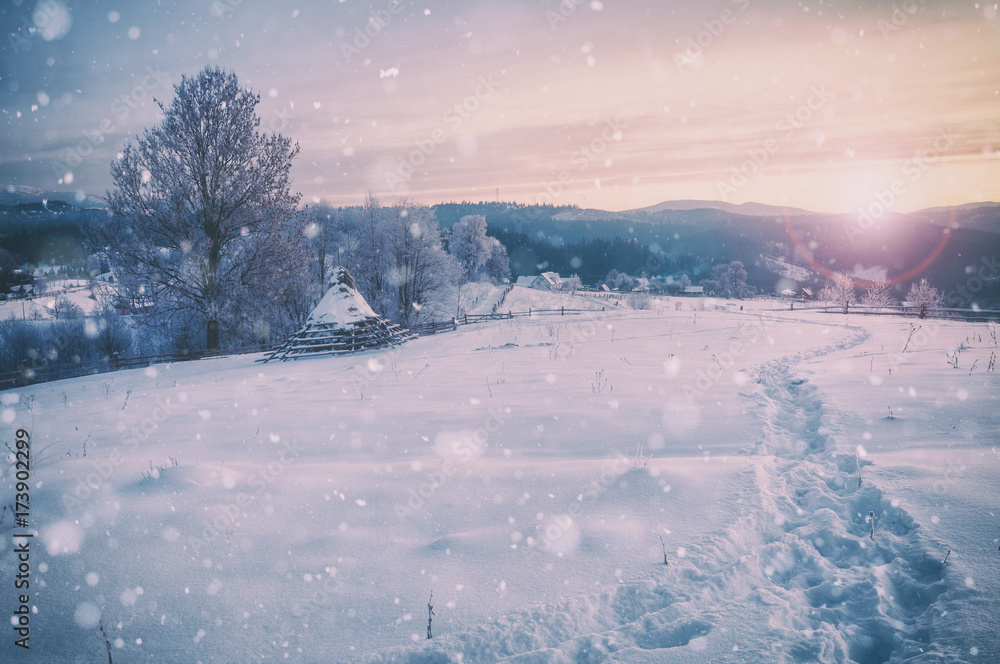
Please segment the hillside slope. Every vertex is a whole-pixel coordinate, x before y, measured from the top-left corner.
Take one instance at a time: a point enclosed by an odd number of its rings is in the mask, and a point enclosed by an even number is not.
[[[4,439],[11,442],[18,426],[33,432],[30,492],[32,651],[47,662],[95,661],[104,655],[103,623],[117,662],[476,662],[986,662],[1000,656],[993,618],[1000,613],[996,560],[1000,381],[986,366],[996,349],[984,325],[927,322],[902,354],[910,321],[769,310],[765,301],[740,310],[712,300],[676,300],[650,310],[498,320],[415,341],[389,352],[260,366],[249,356],[190,362],[56,382],[0,393]],[[0,526],[0,571],[11,580],[18,565],[10,516]],[[3,503],[15,499],[14,469],[0,477]],[[428,599],[433,590],[433,640],[426,641]],[[0,658],[10,662],[15,649],[9,637],[0,646]],[[958,370],[942,361],[961,342]]]

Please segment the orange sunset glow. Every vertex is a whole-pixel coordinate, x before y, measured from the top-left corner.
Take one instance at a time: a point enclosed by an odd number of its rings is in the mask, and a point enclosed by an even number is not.
[[[121,8],[66,5],[72,26],[59,38],[38,38],[20,51],[5,52],[0,102],[4,114],[0,182],[101,193],[109,185],[108,164],[127,138],[159,118],[153,98],[169,102],[173,84],[209,63],[231,68],[261,96],[262,126],[294,138],[302,149],[292,174],[305,202],[358,203],[369,190],[389,199],[405,195],[419,201],[500,199],[623,210],[675,199],[753,201],[830,212],[851,212],[879,202],[895,212],[1000,198],[1000,21],[996,4],[920,1],[899,4],[759,2],[755,0],[673,3],[555,1],[534,3],[386,2],[251,6],[247,3],[188,3]],[[163,79],[149,79],[147,59]]]

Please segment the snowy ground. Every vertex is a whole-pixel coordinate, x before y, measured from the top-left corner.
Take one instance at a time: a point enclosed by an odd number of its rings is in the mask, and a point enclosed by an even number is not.
[[[0,646],[2,661],[92,662],[104,657],[103,622],[117,662],[865,662],[997,662],[1000,656],[999,518],[1000,379],[986,368],[997,349],[984,324],[737,309],[693,311],[685,300],[680,311],[615,311],[492,322],[416,340],[390,353],[261,365],[246,357],[208,360],[57,382],[3,394],[3,438],[11,445],[18,426],[32,430],[31,503],[31,654],[19,652],[9,631]],[[8,511],[0,528],[3,610],[14,610],[15,532]],[[13,467],[0,478],[0,498],[14,501]],[[428,595],[433,591],[435,639],[426,641]],[[956,370],[944,356],[962,344]],[[902,354],[912,321],[922,325]]]
[[[90,298],[90,292],[87,281],[82,279],[51,280],[48,284],[45,295],[26,299],[14,299],[0,302],[0,320],[12,317],[32,319],[36,316],[40,319],[53,319],[53,302],[60,297],[64,297],[81,308],[85,315],[90,315],[96,306],[96,301]]]

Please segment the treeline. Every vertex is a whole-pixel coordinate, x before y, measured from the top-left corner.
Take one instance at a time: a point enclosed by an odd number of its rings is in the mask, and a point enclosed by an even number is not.
[[[0,205],[0,247],[8,252],[16,262],[34,265],[49,264],[69,265],[73,261],[85,260],[88,253],[85,247],[86,230],[94,221],[106,215],[101,210],[83,210],[61,201],[49,201],[46,207],[39,203],[28,203],[15,206]]]
[[[30,371],[39,371],[49,366],[98,360],[112,360],[116,357],[124,358],[136,351],[141,353],[144,338],[133,330],[122,316],[110,309],[101,310],[92,317],[84,320],[77,307],[77,315],[69,311],[68,318],[52,321],[29,321],[12,318],[0,320],[0,374],[19,370],[30,378]]]
[[[586,285],[599,285],[612,270],[635,276],[679,276],[683,274],[700,273],[705,267],[705,261],[689,252],[677,253],[668,253],[632,238],[589,238],[566,244],[556,244],[547,238],[529,235],[525,232],[494,227],[488,216],[490,235],[498,239],[507,249],[510,259],[511,272],[515,277],[537,273],[541,271],[552,271],[567,275],[576,273]]]
[[[465,201],[458,203],[444,203],[431,206],[442,228],[449,229],[464,217],[474,215],[480,215],[486,218],[491,227],[511,229],[522,227],[527,224],[544,226],[551,223],[554,217],[561,212],[578,209],[578,206],[530,205],[504,201],[494,202],[483,201],[476,203]]]
[[[348,268],[359,291],[378,314],[406,325],[455,315],[460,286],[467,282],[487,280],[499,283],[510,276],[507,253],[499,242],[487,236],[487,221],[480,215],[465,215],[448,229],[442,229],[434,209],[404,200],[384,205],[370,193],[364,204],[357,207],[334,207],[322,203],[306,208],[304,233],[309,240],[308,249],[314,300],[324,292],[326,278],[338,264]]]

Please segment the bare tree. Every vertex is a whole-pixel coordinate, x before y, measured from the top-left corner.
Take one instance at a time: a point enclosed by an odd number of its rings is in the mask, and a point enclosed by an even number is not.
[[[449,285],[455,280],[458,268],[454,258],[443,249],[440,228],[433,212],[430,208],[401,201],[389,218],[388,246],[391,250],[392,262],[391,279],[393,287],[395,313],[394,318],[409,326],[432,316],[442,307]]]
[[[112,308],[108,307],[99,311],[94,321],[93,340],[98,357],[102,359],[112,359],[116,357],[122,358],[127,356],[132,349],[134,338],[132,330],[121,315]]]
[[[919,308],[919,318],[925,318],[928,309],[939,307],[943,301],[943,297],[936,288],[931,285],[926,278],[922,278],[920,282],[912,284],[908,292],[906,299],[908,303]]]
[[[893,296],[890,283],[885,279],[881,279],[873,282],[865,291],[860,304],[878,309],[891,307],[897,304],[897,299]]]
[[[756,289],[747,283],[748,274],[742,261],[734,261],[730,263],[714,265],[711,270],[711,278],[702,280],[702,283],[707,290],[722,298],[746,298],[751,297],[756,293]]]
[[[54,318],[62,320],[65,319],[76,319],[84,317],[84,313],[80,307],[64,296],[60,296],[53,301],[52,308],[52,314]]]
[[[826,286],[819,294],[819,299],[824,301],[836,303],[842,307],[843,313],[848,314],[850,305],[856,303],[856,295],[854,279],[847,272],[836,272],[831,277]]]
[[[353,252],[351,272],[358,288],[369,304],[382,314],[392,318],[398,318],[392,311],[392,296],[390,279],[393,258],[389,243],[391,239],[390,235],[391,209],[384,208],[378,198],[369,192],[355,222],[354,235],[357,239],[357,246]]]
[[[119,277],[141,291],[149,306],[170,319],[179,314],[204,326],[207,349],[220,348],[220,326],[244,320],[244,305],[260,299],[260,294],[278,295],[266,279],[275,275],[267,265],[289,260],[284,252],[304,238],[288,228],[297,211],[298,195],[290,193],[289,170],[299,147],[283,136],[259,132],[260,120],[255,110],[261,97],[240,85],[235,73],[208,66],[195,77],[183,76],[170,107],[156,101],[164,115],[162,123],[127,145],[110,169],[116,190],[106,195],[112,216],[96,233]]]

